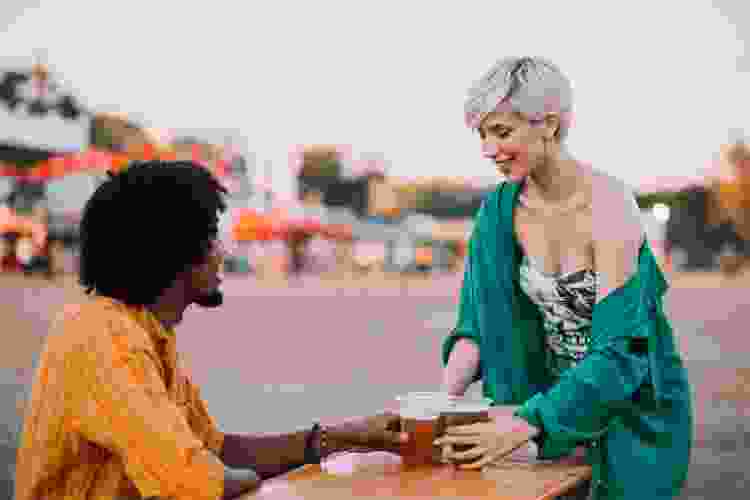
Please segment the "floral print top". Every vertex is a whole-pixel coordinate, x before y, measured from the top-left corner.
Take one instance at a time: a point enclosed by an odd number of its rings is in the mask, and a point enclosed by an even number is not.
[[[592,313],[599,284],[599,277],[597,273],[588,269],[559,274],[547,274],[534,265],[527,256],[523,256],[520,271],[520,284],[523,291],[538,308],[542,314],[544,327],[546,334],[545,344],[547,348],[547,366],[553,376],[558,377],[566,370],[574,366],[586,356],[591,340]]]

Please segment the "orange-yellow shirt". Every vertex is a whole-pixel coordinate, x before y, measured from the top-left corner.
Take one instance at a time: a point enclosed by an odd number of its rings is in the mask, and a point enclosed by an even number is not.
[[[107,500],[122,497],[156,496],[178,500],[218,500],[223,492],[223,465],[218,457],[223,444],[223,436],[210,416],[197,388],[179,366],[173,330],[166,330],[147,309],[130,307],[112,299],[96,296],[79,305],[67,307],[54,321],[37,368],[30,401],[25,414],[23,434],[17,457],[16,500]]]

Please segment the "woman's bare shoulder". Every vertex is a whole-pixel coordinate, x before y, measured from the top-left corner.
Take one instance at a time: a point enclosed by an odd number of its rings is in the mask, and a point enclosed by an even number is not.
[[[594,219],[594,228],[597,233],[616,234],[620,233],[623,237],[637,233],[641,233],[643,229],[642,213],[637,203],[635,190],[623,180],[603,171],[592,168],[589,175],[591,190],[591,206]]]

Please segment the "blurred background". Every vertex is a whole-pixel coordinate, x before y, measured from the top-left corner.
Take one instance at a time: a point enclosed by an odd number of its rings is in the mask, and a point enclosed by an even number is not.
[[[734,481],[711,482],[711,477],[745,477],[738,465],[746,433],[748,365],[742,327],[750,318],[746,303],[750,258],[750,187],[748,7],[732,1],[551,5],[527,7],[467,1],[457,4],[274,1],[247,3],[108,2],[3,0],[0,11],[0,328],[9,347],[0,359],[0,420],[7,432],[0,458],[9,470],[0,482],[10,488],[20,416],[50,317],[62,304],[81,298],[76,279],[79,222],[84,203],[107,175],[138,159],[190,159],[208,167],[230,190],[220,229],[231,255],[226,262],[226,305],[219,311],[192,311],[181,329],[181,349],[220,423],[233,431],[280,432],[307,425],[312,418],[369,413],[402,391],[434,388],[440,383],[439,343],[453,326],[467,240],[481,199],[499,183],[493,166],[481,158],[479,140],[462,126],[464,92],[497,58],[507,55],[542,55],[556,62],[573,81],[576,120],[568,143],[574,155],[628,182],[635,189],[653,249],[673,285],[668,304],[697,388],[699,446],[689,495],[703,499],[709,490],[734,499]],[[206,342],[205,329],[223,327],[221,342]]]

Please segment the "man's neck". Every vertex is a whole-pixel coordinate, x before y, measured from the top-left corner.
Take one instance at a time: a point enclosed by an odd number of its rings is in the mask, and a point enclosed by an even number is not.
[[[156,303],[147,307],[161,323],[165,329],[169,330],[171,329],[181,322],[183,313],[186,308],[184,305],[178,304],[173,304],[163,301],[157,301]]]

